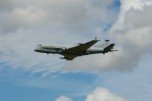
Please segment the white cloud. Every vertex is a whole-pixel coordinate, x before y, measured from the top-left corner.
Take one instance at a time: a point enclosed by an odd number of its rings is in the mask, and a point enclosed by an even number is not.
[[[72,99],[65,96],[61,96],[54,101],[74,101]]]
[[[46,0],[45,2],[42,0],[36,1],[38,0],[29,0],[31,1],[24,0],[20,1],[16,0],[12,2],[5,0],[7,1],[2,0],[1,3],[3,9],[0,9],[0,14],[1,21],[0,27],[1,25],[1,30],[5,32],[6,33],[16,30],[21,27],[26,28],[30,28],[30,29],[46,27],[53,29],[56,28],[60,29],[63,28],[68,30],[72,32],[79,32],[79,33],[87,30],[94,25],[94,27],[96,22],[100,22],[102,26],[103,24],[107,22],[106,19],[109,15],[108,10],[106,6],[111,4],[112,0],[103,1],[97,0],[98,1],[88,0],[61,0],[63,1],[57,0]],[[109,17],[109,21],[111,21],[110,19]],[[5,10],[8,9],[10,10]]]
[[[140,57],[141,59],[143,55],[151,53],[152,48],[150,46],[152,43],[152,39],[151,41],[152,36],[151,32],[152,32],[151,10],[152,10],[152,0],[131,0],[125,1],[127,0],[122,0],[121,10],[119,16],[119,18],[113,26],[110,32],[111,33],[112,33],[111,37],[113,37],[117,43],[117,44],[119,43],[121,48],[123,49],[124,55],[128,56],[128,60],[130,63],[134,62],[134,64],[138,64]],[[126,57],[122,58],[125,59]],[[131,66],[134,67],[134,65]],[[119,59],[118,61],[120,61]]]
[[[101,87],[97,87],[92,93],[88,94],[85,100],[86,101],[128,101],[128,100],[122,97],[115,94],[114,94],[107,89]],[[56,101],[72,101],[72,99],[64,96],[60,96],[59,99],[58,97]]]
[[[34,72],[45,72],[49,70],[50,72],[45,73],[45,76],[51,72],[62,69],[67,70],[77,71],[81,70],[86,71],[93,71],[116,70],[129,70],[134,68],[138,63],[140,59],[144,54],[151,53],[152,48],[148,46],[152,45],[151,36],[152,29],[151,24],[151,10],[152,0],[127,0],[121,0],[121,5],[119,14],[118,18],[110,30],[111,39],[115,41],[117,47],[120,51],[103,55],[95,55],[76,58],[73,62],[66,62],[58,59],[59,56],[40,54],[33,52],[34,47],[31,43],[49,43],[66,44],[70,43],[83,42],[88,41],[90,37],[95,36],[91,33],[100,32],[102,28],[106,23],[113,22],[110,19],[114,20],[113,15],[106,7],[112,4],[112,0],[108,0],[103,1],[97,0],[98,1],[90,0],[79,0],[75,1],[63,0],[62,2],[53,0],[45,1],[41,1],[36,2],[35,0],[29,1],[28,2],[23,0],[23,2],[17,0],[15,4],[7,1],[1,3],[9,6],[10,7],[5,6],[0,8],[0,43],[1,48],[0,53],[0,60],[6,61],[14,67],[22,68],[32,70],[34,74]],[[107,15],[111,13],[111,16]],[[11,9],[8,8],[11,7]]]
[[[92,93],[88,95],[85,101],[129,101],[124,98],[119,96],[112,93],[108,90],[104,88],[98,87],[92,92]]]
[[[61,69],[65,63],[64,60],[59,60],[58,58],[59,56],[56,57],[53,55],[37,54],[32,50],[36,47],[31,43],[45,43],[66,44],[70,43],[73,44],[77,42],[84,42],[95,36],[91,33],[98,32],[99,34],[106,22],[107,23],[113,22],[113,17],[108,15],[110,14],[115,15],[106,7],[112,4],[112,0],[95,0],[97,1],[91,0],[61,0],[63,1],[57,0],[46,0],[45,2],[42,0],[36,1],[38,0],[29,0],[31,1],[23,0],[22,1],[14,0],[12,3],[8,0],[2,0],[0,3],[1,7],[0,8],[0,47],[1,47],[0,54],[0,60],[5,61],[13,67],[16,68],[22,68],[30,70],[34,72],[41,72],[48,71],[52,72]],[[45,73],[48,74],[49,72]],[[101,35],[97,34],[95,35]]]
[[[113,53],[109,53],[105,55],[96,55],[78,59],[71,63],[68,63],[65,67],[65,69],[70,70],[82,70],[87,71],[85,70],[91,71],[89,70],[93,71],[95,70],[99,72],[99,71],[110,70],[121,70],[119,71],[126,70],[131,70],[136,67],[139,63],[141,58],[146,54],[151,54],[152,50],[151,46],[152,42],[152,19],[151,21],[152,12],[151,14],[152,8],[152,0],[121,0],[121,4],[120,11],[118,17],[118,18],[112,27],[109,32],[110,34],[111,39],[113,39],[119,51]],[[70,68],[73,67],[75,68]]]

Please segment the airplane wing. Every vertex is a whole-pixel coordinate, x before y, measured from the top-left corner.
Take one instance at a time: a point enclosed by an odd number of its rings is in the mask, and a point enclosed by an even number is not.
[[[77,46],[66,49],[66,52],[85,52],[86,51],[93,45],[100,40],[93,40],[91,41],[90,41],[86,43],[79,43],[79,45]]]
[[[60,57],[60,59],[72,60],[77,57],[77,55],[71,54],[63,54],[64,57]]]
[[[97,42],[100,40],[95,40],[97,39],[90,41],[86,43],[78,43],[80,44],[74,47],[69,48],[64,51],[62,55],[65,57],[61,58],[62,59],[72,60],[76,57],[79,56],[86,55],[85,52],[92,46]]]

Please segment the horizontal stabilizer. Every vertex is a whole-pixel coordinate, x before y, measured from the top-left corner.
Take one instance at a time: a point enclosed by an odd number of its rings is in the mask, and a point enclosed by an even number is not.
[[[110,50],[113,51],[120,51],[118,50]]]

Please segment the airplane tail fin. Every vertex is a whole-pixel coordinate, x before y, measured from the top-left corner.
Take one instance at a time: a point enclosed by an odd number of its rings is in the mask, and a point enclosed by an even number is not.
[[[118,51],[120,50],[113,50],[113,47],[116,45],[113,43],[109,45],[103,49],[103,54],[110,52]]]
[[[116,51],[120,51],[118,50],[111,50],[111,52]]]

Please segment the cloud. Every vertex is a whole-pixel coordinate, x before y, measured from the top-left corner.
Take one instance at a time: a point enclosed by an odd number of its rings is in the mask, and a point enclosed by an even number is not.
[[[91,93],[92,94],[87,95],[87,97],[85,101],[129,101],[124,98],[119,96],[112,93],[108,90],[104,88],[98,87]]]
[[[68,70],[82,70],[87,71],[85,70],[91,71],[89,70],[93,71],[94,70],[99,72],[102,71],[108,70],[129,71],[133,69],[139,64],[140,60],[143,56],[147,54],[151,54],[152,50],[151,46],[152,42],[151,37],[152,39],[152,22],[151,20],[152,0],[121,0],[120,12],[119,13],[118,18],[109,31],[111,39],[115,42],[117,47],[116,48],[120,51],[112,53],[109,53],[105,55],[96,55],[89,57],[89,56],[82,59],[78,59],[73,63],[69,63],[64,67]],[[73,67],[75,68],[71,68],[71,66]]]
[[[86,101],[128,101],[128,100],[120,96],[114,94],[108,90],[104,88],[100,87],[97,87],[92,93],[88,94],[85,100]],[[64,96],[60,96],[56,101],[72,101],[72,99]]]
[[[132,70],[138,64],[141,57],[146,54],[151,54],[152,48],[148,46],[150,46],[152,42],[151,39],[151,34],[152,30],[151,23],[151,12],[152,0],[127,0],[121,0],[120,11],[118,15],[114,14],[111,9],[107,8],[114,2],[111,0],[107,0],[103,1],[97,0],[82,0],[72,1],[66,0],[60,1],[56,0],[38,1],[33,0],[29,1],[21,1],[16,1],[16,3],[7,1],[0,1],[6,6],[0,8],[0,19],[1,17],[0,26],[0,60],[5,61],[9,64],[14,68],[21,68],[29,70],[33,72],[46,72],[45,76],[52,72],[60,70],[73,71],[95,71],[116,70],[121,71]],[[100,37],[99,33],[103,32],[105,24],[113,23],[116,20],[112,26],[109,31],[111,39],[116,43],[116,48],[120,51],[112,53],[109,53],[105,55],[100,54],[96,55],[81,57],[76,58],[73,62],[67,62],[58,59],[59,56],[40,54],[35,53],[33,50],[35,46],[32,45],[32,43],[55,43],[64,45],[70,43],[85,42],[89,40],[96,35]],[[119,18],[114,19],[117,15]],[[96,32],[99,34],[91,34]]]
[[[134,63],[136,66],[139,62],[140,58],[146,54],[151,54],[152,47],[149,47],[152,43],[151,39],[152,35],[151,36],[152,29],[150,17],[151,15],[150,11],[152,10],[152,1],[150,0],[143,0],[145,1],[140,0],[136,0],[128,1],[122,0],[121,10],[119,16],[119,18],[113,26],[110,31],[112,33],[111,37],[114,37],[117,43],[121,43],[120,44],[121,49],[123,49],[124,55],[128,56],[128,59],[130,63]],[[131,65],[131,67],[134,67],[134,65]],[[127,66],[127,64],[124,65]],[[125,60],[125,57],[124,58]]]
[[[14,0],[12,3],[8,0],[1,0],[0,5],[4,5],[0,7],[0,49],[1,47],[0,54],[0,60],[8,63],[13,68],[21,68],[33,71],[34,72],[44,72],[48,71],[52,72],[58,70],[62,70],[61,68],[66,62],[58,59],[59,56],[40,54],[35,53],[33,50],[36,47],[31,43],[52,43],[65,45],[66,44],[80,42],[85,42],[95,37],[95,35],[100,36],[99,33],[103,31],[105,24],[114,22],[114,16],[116,16],[112,11],[108,6],[112,5],[113,0],[101,0],[103,1],[98,0],[94,1],[95,0],[71,0],[73,1],[65,0],[46,0],[45,2],[41,0],[37,1],[38,0],[29,0],[31,1],[23,0],[22,1]],[[91,34],[97,32],[97,34]],[[55,67],[54,64],[58,64]],[[111,15],[113,16],[108,16]]]
[[[0,9],[1,15],[1,24],[0,24],[2,32],[8,33],[18,29],[19,28],[28,28],[32,29],[37,28],[48,27],[53,29],[57,27],[58,29],[63,28],[73,32],[78,31],[78,32],[82,32],[87,30],[98,22],[102,25],[108,22],[106,20],[107,16],[108,18],[109,11],[106,7],[106,6],[111,4],[112,0],[103,1],[97,0],[98,1],[88,0],[72,0],[74,1],[65,0],[59,1],[61,0],[46,0],[45,2],[41,0],[37,1],[38,0],[25,1],[27,0],[20,1],[16,0],[12,2],[8,0],[4,1],[5,0],[2,0],[1,3],[3,9]],[[110,19],[109,22],[111,21]],[[88,25],[91,24],[93,25]]]
[[[72,99],[65,96],[61,96],[54,101],[74,101]]]

